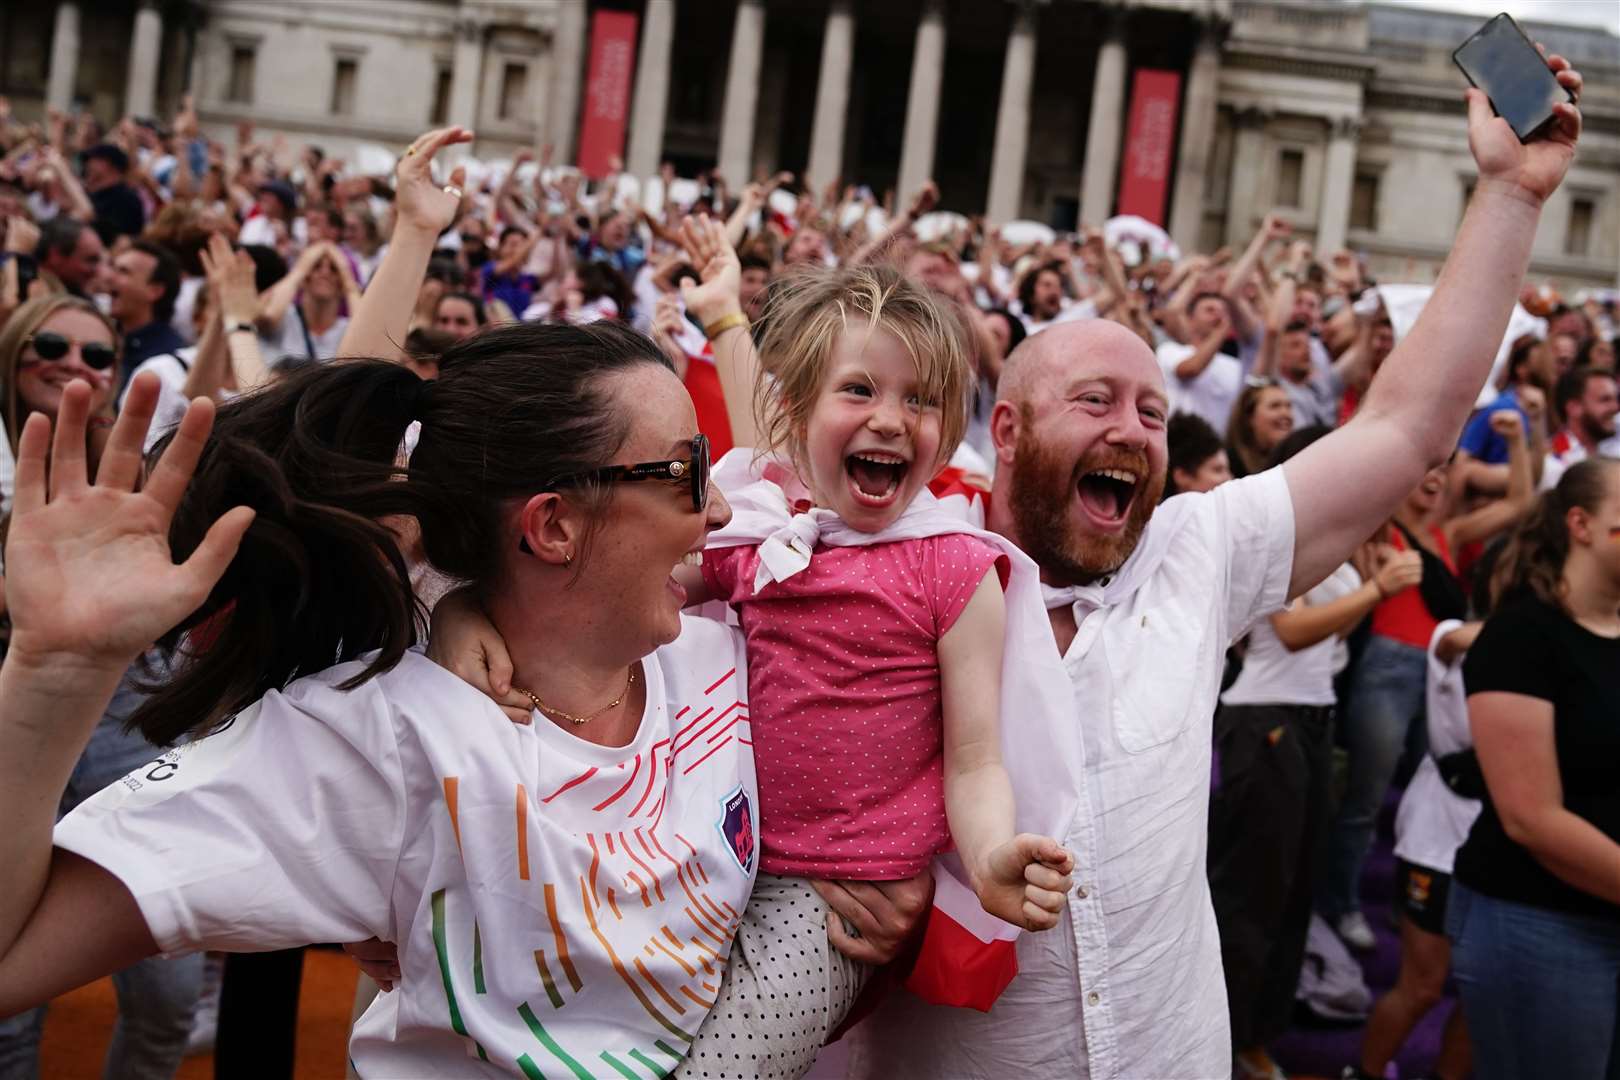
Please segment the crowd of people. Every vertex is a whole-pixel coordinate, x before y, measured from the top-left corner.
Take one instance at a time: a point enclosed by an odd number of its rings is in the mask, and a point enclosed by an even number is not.
[[[1181,252],[1158,230],[1029,232],[940,212],[934,185],[880,203],[856,186],[808,190],[786,173],[729,189],[720,176],[586,179],[542,148],[495,170],[459,155],[474,134],[456,126],[422,134],[385,178],[238,128],[234,147],[203,137],[189,102],[169,123],[0,116],[0,505],[5,522],[0,788],[13,881],[0,910],[0,1079],[35,1075],[45,1001],[111,973],[120,1004],[108,1075],[171,1077],[189,1043],[216,1044],[217,1069],[290,1074],[300,948],[344,942],[383,994],[361,994],[348,1054],[354,1075],[798,1077],[842,1034],[852,1077],[1282,1077],[1270,1050],[1290,1027],[1313,919],[1355,951],[1377,942],[1360,902],[1364,866],[1391,789],[1404,788],[1396,820],[1402,969],[1343,1076],[1379,1077],[1454,976],[1460,990],[1432,1076],[1604,1078],[1620,1070],[1620,491],[1615,302],[1523,282],[1541,209],[1570,166],[1581,124],[1574,102],[1526,144],[1470,90],[1467,131],[1480,176],[1445,268],[1416,315],[1350,251],[1318,252],[1271,214],[1242,251]],[[1547,63],[1578,101],[1580,76],[1554,56]]]

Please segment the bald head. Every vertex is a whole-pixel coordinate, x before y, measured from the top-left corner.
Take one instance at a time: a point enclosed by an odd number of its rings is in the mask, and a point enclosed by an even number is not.
[[[1153,352],[1136,334],[1115,322],[1099,318],[1062,323],[1029,336],[1006,357],[997,387],[997,399],[1018,405],[1031,400],[1049,388],[1059,376],[1073,376],[1094,363],[1100,370],[1125,370],[1141,380],[1154,383],[1163,392],[1163,377]]]

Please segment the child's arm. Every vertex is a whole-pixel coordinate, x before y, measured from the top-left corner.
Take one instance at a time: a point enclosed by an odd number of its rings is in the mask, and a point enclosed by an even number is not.
[[[470,588],[459,588],[447,594],[433,609],[427,654],[430,659],[495,701],[514,723],[526,725],[531,722],[531,701],[511,689],[512,663],[503,639],[490,621]]]
[[[1071,855],[1053,839],[1029,834],[1014,835],[1014,801],[1010,780],[1001,761],[998,724],[1005,615],[1004,599],[995,569],[988,571],[956,622],[939,641],[945,745],[945,794],[948,823],[956,847],[984,909],[1012,924],[1034,930],[1054,928],[1066,901],[1073,861]]]

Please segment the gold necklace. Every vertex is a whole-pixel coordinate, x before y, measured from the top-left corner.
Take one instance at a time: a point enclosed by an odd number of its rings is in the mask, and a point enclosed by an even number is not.
[[[546,704],[533,692],[517,686],[511,687],[514,691],[530,699],[537,710],[579,724],[588,722],[619,706],[625,699],[636,681],[636,670],[632,665],[624,689],[619,696],[598,710],[583,716],[573,714]]]

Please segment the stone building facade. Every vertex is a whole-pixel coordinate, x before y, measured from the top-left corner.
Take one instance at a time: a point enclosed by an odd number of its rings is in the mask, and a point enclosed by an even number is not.
[[[1276,207],[1323,250],[1346,246],[1364,252],[1381,277],[1423,281],[1435,272],[1454,234],[1473,174],[1463,125],[1461,85],[1449,54],[1482,20],[1391,3],[1332,0],[49,0],[0,11],[0,86],[23,115],[46,104],[91,108],[101,115],[166,113],[186,88],[195,92],[205,126],[222,136],[243,118],[295,145],[312,140],[339,157],[365,142],[396,148],[427,126],[448,121],[476,127],[483,158],[549,141],[565,160],[576,145],[593,12],[626,10],[639,18],[625,157],[630,171],[648,176],[666,159],[688,175],[715,164],[733,182],[757,172],[791,168],[819,186],[836,179],[909,191],[930,175],[940,182],[946,206],[1000,221],[1029,217],[1065,227],[1114,213],[1134,75],[1141,69],[1174,71],[1181,79],[1165,218],[1178,242],[1203,249],[1245,242],[1265,212]],[[1544,217],[1532,271],[1574,285],[1614,285],[1620,264],[1620,39],[1602,30],[1530,23],[1531,32],[1586,73],[1585,132],[1580,160]]]

